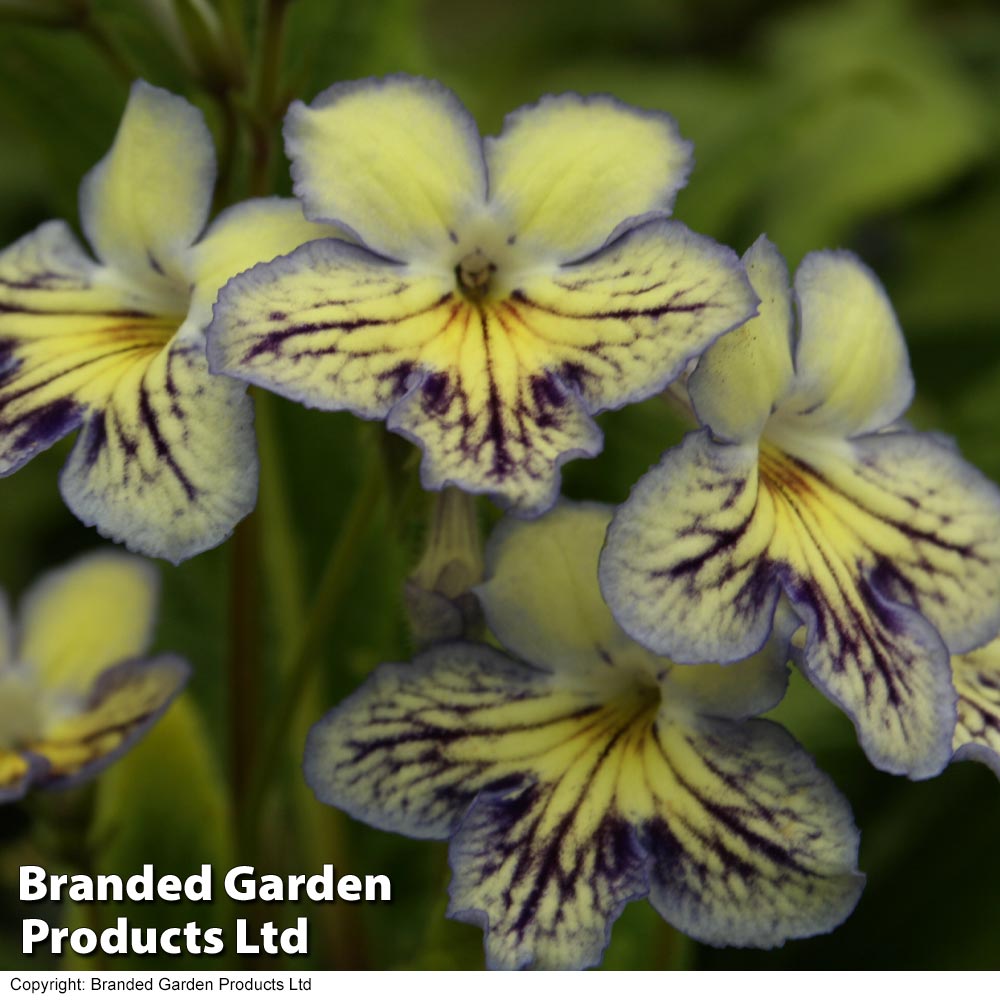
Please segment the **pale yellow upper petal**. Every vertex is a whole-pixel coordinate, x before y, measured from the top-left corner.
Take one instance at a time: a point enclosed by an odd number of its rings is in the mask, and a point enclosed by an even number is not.
[[[715,342],[702,356],[686,386],[700,421],[718,437],[730,441],[746,440],[758,437],[775,405],[785,393],[793,377],[792,356],[792,307],[787,266],[775,246],[762,235],[744,256],[743,261],[754,290],[760,299],[757,316]]]
[[[843,251],[819,251],[806,256],[795,275],[795,290],[800,312],[800,330],[795,359],[796,380],[790,396],[782,404],[778,416],[798,430],[853,436],[881,429],[902,415],[913,396],[913,381],[904,337],[886,293],[875,275],[853,254]]]
[[[600,247],[624,220],[656,211],[670,211],[677,191],[685,184],[691,165],[691,144],[680,137],[675,121],[665,114],[633,108],[605,95],[583,97],[574,93],[547,97],[508,116],[500,136],[487,141],[491,203],[510,228],[510,237],[540,254],[565,263]]]
[[[623,644],[633,645],[612,616],[597,586],[597,561],[612,510],[602,505],[562,503],[538,520],[528,522],[509,517],[492,535],[487,553],[487,580],[476,590],[493,633],[509,649],[538,666],[586,672],[602,666],[602,651],[606,657]]]
[[[114,551],[99,551],[80,558],[42,576],[25,596],[20,613],[21,631],[18,658],[35,669],[47,692],[62,691],[69,695],[85,693],[102,670],[142,654],[148,646],[154,624],[158,595],[158,577],[151,562]]]
[[[209,214],[215,177],[215,156],[211,135],[200,111],[182,98],[141,81],[135,82],[112,148],[82,182],[80,198],[81,226],[100,260],[135,281],[150,285],[184,283],[184,256],[203,228]]]
[[[372,249],[405,262],[427,253],[435,254],[452,245],[455,228],[471,211],[484,203],[487,183],[480,138],[473,118],[454,94],[440,83],[415,77],[397,76],[333,85],[309,105],[294,101],[285,121],[286,150],[292,162],[295,191],[310,218],[341,224],[356,233]]]
[[[220,288],[233,276],[257,264],[290,252],[305,243],[318,238],[344,236],[342,232],[331,226],[306,220],[299,201],[283,198],[259,198],[239,203],[223,211],[211,224],[203,237],[191,251],[188,264],[192,285],[192,314],[211,320],[210,310]]]

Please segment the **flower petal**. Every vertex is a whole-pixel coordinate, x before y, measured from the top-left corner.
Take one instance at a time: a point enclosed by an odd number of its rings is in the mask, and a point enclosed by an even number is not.
[[[905,342],[891,305],[877,277],[850,252],[821,251],[806,255],[796,274],[795,289],[800,311],[800,332],[795,361],[795,391],[782,405],[780,414],[794,419],[796,427],[853,436],[884,428],[902,415],[913,397],[913,383]]]
[[[528,522],[508,517],[494,530],[486,551],[486,582],[476,588],[489,628],[506,648],[538,667],[586,673],[596,667],[600,669],[619,647],[634,645],[615,621],[597,586],[597,561],[612,510],[600,504],[576,504],[563,502],[542,518]]]
[[[453,483],[470,492],[489,492],[527,516],[545,511],[558,494],[557,468],[570,457],[597,454],[601,435],[587,414],[643,398],[661,389],[699,349],[748,315],[755,300],[734,254],[670,221],[641,226],[589,261],[560,271],[558,278],[531,277],[507,300],[472,302],[459,293],[453,281],[387,262],[364,249],[336,240],[321,240],[234,278],[222,291],[209,332],[209,353],[213,370],[232,374],[324,410],[347,408],[366,418],[388,417],[388,427],[424,445],[424,483],[431,489]],[[670,277],[656,279],[662,268]]]
[[[603,436],[576,395],[551,375],[522,368],[516,346],[505,338],[491,312],[466,312],[470,335],[464,340],[457,369],[432,373],[395,405],[387,417],[387,427],[422,447],[421,477],[426,490],[440,489],[452,483],[469,493],[487,493],[500,505],[513,508],[521,516],[535,516],[550,508],[559,495],[559,468],[570,459],[595,456],[602,448]]]
[[[331,410],[348,409],[367,419],[382,418],[406,392],[418,370],[425,346],[440,336],[454,346],[463,330],[458,322],[461,305],[447,282],[432,276],[414,276],[406,267],[392,264],[361,248],[336,239],[314,241],[285,256],[232,278],[222,290],[208,332],[208,351],[212,371],[230,374],[314,407]]]
[[[32,785],[45,776],[48,770],[48,764],[43,758],[30,754],[25,754],[12,750],[0,750],[0,804],[16,801],[24,796]]]
[[[793,378],[792,355],[792,308],[787,266],[775,247],[762,235],[742,258],[751,283],[761,301],[758,316],[714,343],[701,358],[687,385],[693,405],[702,424],[708,426],[716,437],[732,441],[757,439],[776,403],[782,398]]]
[[[812,460],[832,491],[849,498],[852,526],[871,553],[866,562],[874,562],[874,584],[889,597],[916,608],[937,629],[951,653],[961,653],[990,641],[1000,628],[1000,489],[961,457],[951,442],[929,434],[902,431],[864,437],[851,443],[849,456],[838,459],[819,452]]]
[[[337,84],[320,94],[310,106],[298,101],[292,103],[285,121],[286,150],[291,161],[296,194],[302,201],[308,217],[346,227],[376,251],[401,260],[413,260],[416,255],[441,252],[452,244],[455,228],[471,210],[485,202],[487,183],[481,140],[474,120],[453,92],[436,81],[401,75]]]
[[[173,655],[166,654],[150,659],[125,662],[106,670],[96,678],[85,704],[79,710],[49,722],[40,739],[29,744],[28,750],[44,759],[50,767],[44,777],[44,785],[61,788],[87,779],[110,764],[136,743],[162,715],[190,678],[190,668],[184,661]]]
[[[65,224],[50,221],[0,253],[0,475],[12,472],[80,424],[89,408],[106,399],[124,370],[161,348],[176,328],[173,320],[152,314],[136,297],[105,282],[99,269],[88,259]]]
[[[579,393],[591,413],[615,409],[658,393],[718,337],[751,317],[758,300],[735,253],[671,220],[653,220],[636,227],[593,256],[558,270],[525,275],[508,302],[497,303],[497,318],[518,349],[526,369],[544,368]]]
[[[487,964],[492,969],[580,969],[598,964],[608,943],[612,926],[628,902],[646,895],[649,888],[644,854],[630,825],[613,810],[603,815],[601,810],[613,805],[613,793],[603,775],[595,782],[601,763],[584,750],[579,762],[558,783],[487,792],[478,798],[453,839],[449,856],[454,875],[450,888],[448,916],[484,929]],[[601,797],[594,802],[595,783]]]
[[[60,487],[67,505],[86,524],[95,526],[103,535],[143,553],[178,562],[220,544],[255,506],[258,471],[251,402],[242,383],[208,373],[203,333],[190,322],[180,329],[169,345],[144,365],[134,365],[120,377],[105,405],[90,416],[61,475]]]
[[[210,208],[216,171],[213,140],[200,111],[184,99],[140,80],[134,84],[111,151],[92,169],[81,186],[80,207],[82,228],[100,260],[133,279],[154,285],[185,281],[183,256],[204,227]]]
[[[714,443],[706,430],[688,434],[680,445],[666,453],[659,464],[636,484],[628,500],[614,515],[600,564],[601,587],[611,610],[627,632],[645,646],[680,663],[730,662],[750,656],[762,647],[769,636],[781,587],[766,555],[776,529],[773,504],[758,504],[757,448],[750,446]]]
[[[206,307],[205,323],[211,319],[211,306],[217,298],[218,291],[231,277],[257,264],[290,252],[308,241],[342,235],[333,227],[308,221],[303,215],[300,203],[293,199],[272,197],[253,199],[228,207],[215,218],[200,241],[191,249],[187,272],[194,284],[191,316],[197,310],[199,318]]]
[[[546,515],[531,522],[508,517],[493,532],[487,550],[487,581],[475,589],[491,630],[504,647],[538,667],[589,678],[595,685],[606,685],[610,675],[641,670],[659,682],[665,699],[701,712],[727,718],[747,718],[771,709],[782,699],[787,683],[787,646],[792,627],[776,628],[762,650],[747,660],[732,665],[702,664],[684,667],[650,653],[622,631],[603,598],[598,587],[598,561],[612,509],[599,504],[562,502]]]
[[[311,729],[304,757],[305,778],[317,797],[372,825],[416,837],[442,839],[451,835],[480,788],[524,774],[531,753],[556,745],[580,705],[577,695],[553,691],[549,674],[515,662],[489,647],[463,643],[443,645],[417,657],[412,664],[389,664],[379,667],[365,684]],[[549,722],[562,718],[564,727],[548,734]]]
[[[139,656],[147,650],[152,634],[160,585],[154,566],[145,560],[108,550],[86,555],[42,576],[25,595],[20,612],[21,629],[18,659],[32,666],[44,690],[84,695],[99,674],[112,665]]]
[[[846,800],[784,729],[763,719],[740,724],[703,719],[697,728],[665,725],[656,726],[645,743],[641,774],[632,776],[641,841],[652,857],[650,901],[672,925],[696,939],[716,946],[775,947],[789,938],[807,937],[834,929],[853,911],[865,882],[856,869],[859,837]]]
[[[1000,636],[982,647],[971,652],[953,657],[952,662],[953,679],[958,694],[957,721],[953,741],[954,759],[974,759],[986,764],[1000,777]]]
[[[769,711],[781,701],[787,689],[789,673],[788,664],[789,638],[787,630],[776,627],[761,650],[746,659],[730,664],[707,663],[694,665],[674,664],[664,658],[657,658],[653,661],[666,665],[659,677],[664,702],[686,707],[701,714],[719,718],[740,721]]]
[[[560,262],[576,259],[599,248],[624,220],[654,212],[670,212],[677,191],[685,185],[692,161],[692,145],[680,137],[675,121],[666,114],[630,107],[606,95],[583,97],[573,93],[547,97],[506,117],[501,135],[487,140],[486,153],[490,177],[490,198],[518,243]]]

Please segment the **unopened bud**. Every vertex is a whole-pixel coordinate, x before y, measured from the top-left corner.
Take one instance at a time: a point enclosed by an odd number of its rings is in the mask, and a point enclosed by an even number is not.
[[[414,637],[420,647],[442,640],[477,637],[482,631],[482,615],[478,600],[471,591],[483,579],[484,565],[475,497],[454,488],[447,488],[434,497],[426,546],[420,561],[404,586],[404,599]]]

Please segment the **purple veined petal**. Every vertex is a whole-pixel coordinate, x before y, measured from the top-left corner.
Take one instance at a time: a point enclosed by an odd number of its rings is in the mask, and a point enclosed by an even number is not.
[[[767,946],[831,929],[851,911],[864,882],[856,872],[857,836],[845,801],[789,736],[775,724],[730,722],[698,711],[697,701],[668,701],[651,678],[625,669],[594,683],[566,684],[566,675],[517,664],[486,646],[455,644],[436,647],[410,664],[383,665],[363,686],[312,729],[304,761],[306,779],[319,798],[375,826],[419,837],[452,838],[451,916],[483,927],[490,967],[578,968],[598,963],[613,923],[627,902],[649,892],[657,907],[684,930],[712,943]]]
[[[169,344],[144,365],[134,365],[117,383],[108,400],[90,416],[60,477],[60,488],[67,505],[85,523],[134,550],[178,562],[220,544],[256,504],[258,469],[251,402],[241,382],[209,374],[203,335],[194,325],[186,324]]]
[[[952,658],[952,672],[957,695],[957,720],[953,740],[954,760],[974,760],[989,766],[1000,778],[1000,638],[995,638],[979,648]]]
[[[118,370],[164,343],[174,328],[145,307],[140,297],[104,281],[100,268],[86,255],[65,223],[53,221],[44,224],[0,252],[0,475],[14,472],[34,456],[79,426],[93,401],[101,399]]]
[[[779,946],[789,940],[833,931],[854,910],[866,880],[857,870],[859,836],[847,802],[830,780],[781,726],[763,719],[737,724],[704,717],[696,727],[661,726],[654,731],[646,761],[646,781],[658,808],[640,824],[640,840],[652,859],[650,901],[663,917],[686,934],[711,945],[768,948]]]
[[[98,676],[79,710],[49,721],[39,739],[29,744],[28,750],[47,761],[48,769],[43,778],[44,787],[56,789],[85,782],[107,767],[133,746],[164,713],[186,684],[191,672],[188,663],[173,654],[161,654],[156,656],[123,662],[111,667]]]

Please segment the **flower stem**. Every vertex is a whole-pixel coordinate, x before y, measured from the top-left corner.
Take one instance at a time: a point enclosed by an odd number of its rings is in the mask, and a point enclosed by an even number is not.
[[[333,861],[339,867],[351,868],[349,839],[343,814],[318,802],[300,778],[300,757],[307,733],[326,704],[321,672],[310,669],[297,691],[289,689],[288,701],[296,703],[286,727],[275,727],[274,746],[269,746],[254,777],[256,836],[272,844],[278,835],[294,829],[296,838],[293,863],[311,870],[313,865]],[[282,691],[291,682],[303,636],[309,624],[301,549],[283,466],[275,398],[262,393],[256,395],[256,423],[261,466],[259,509],[262,523],[262,553],[269,604],[277,629],[282,668],[277,679]],[[364,968],[367,951],[363,924],[351,908],[318,906],[313,918],[316,942],[329,957],[331,967],[338,969]],[[287,774],[291,750],[295,756],[293,780],[281,782],[273,780],[275,776]],[[266,844],[258,859],[262,865],[270,860]],[[288,855],[288,845],[281,843],[280,854]]]
[[[254,78],[252,108],[249,119],[251,147],[250,186],[252,195],[259,196],[267,193],[270,187],[275,127],[285,110],[279,97],[279,89],[285,42],[286,14],[291,0],[261,0],[258,32],[256,74]]]
[[[256,804],[250,793],[251,780],[255,767],[255,743],[261,704],[260,692],[262,639],[259,594],[259,571],[260,543],[257,515],[252,514],[237,526],[233,537],[230,585],[230,640],[227,670],[229,725],[229,750],[230,788],[238,857],[248,857],[257,821]]]
[[[232,64],[236,71],[236,75],[241,83],[245,81],[247,75],[248,49],[243,21],[242,0],[219,0],[218,9],[226,44],[230,52]]]
[[[306,623],[282,676],[282,688],[262,743],[263,751],[258,760],[253,787],[253,801],[256,812],[281,758],[284,743],[321,648],[339,609],[339,605],[354,571],[372,519],[377,509],[383,483],[379,461],[369,460],[360,486],[330,552],[312,603]]]
[[[218,173],[213,203],[213,212],[217,213],[232,202],[233,179],[239,136],[239,125],[238,116],[229,91],[215,95],[220,111],[222,130],[219,144]]]

